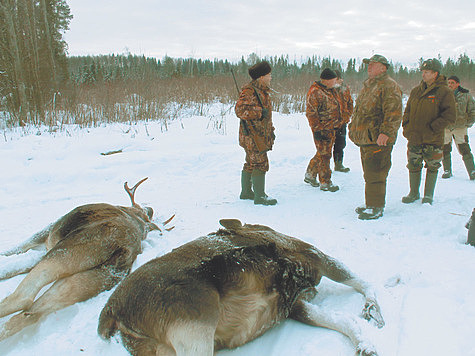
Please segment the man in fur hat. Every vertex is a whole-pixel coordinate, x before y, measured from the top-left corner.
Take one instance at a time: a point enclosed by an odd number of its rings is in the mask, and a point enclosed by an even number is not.
[[[270,97],[271,67],[267,61],[262,61],[249,68],[248,72],[252,80],[242,88],[240,95],[235,107],[235,114],[240,118],[239,141],[240,146],[244,148],[246,156],[244,165],[241,174],[241,190],[240,199],[246,199],[253,200],[254,204],[267,205],[275,205],[278,201],[270,197],[265,193],[265,177],[266,173],[269,169],[269,164],[267,152],[272,149],[275,138],[272,120],[272,109]]]
[[[448,78],[448,87],[454,92],[456,103],[456,120],[454,124],[450,125],[446,128],[444,133],[443,160],[442,160],[444,171],[442,178],[446,179],[452,177],[451,156],[452,147],[451,143],[453,139],[462,158],[468,173],[470,180],[475,180],[475,168],[473,155],[470,148],[468,133],[468,128],[472,127],[475,122],[475,102],[468,89],[463,88],[460,84],[460,79],[455,75]]]
[[[313,83],[310,88],[307,94],[306,109],[306,115],[313,134],[313,137],[316,148],[316,154],[310,161],[307,168],[304,179],[305,182],[315,187],[320,187],[320,190],[334,192],[340,188],[332,183],[331,178],[330,160],[332,156],[332,150],[335,140],[336,130],[342,126],[343,122],[343,110],[342,97],[336,89],[334,88],[337,82],[337,74],[331,68],[325,68],[320,75],[320,80]],[[318,175],[319,182],[315,179]]]

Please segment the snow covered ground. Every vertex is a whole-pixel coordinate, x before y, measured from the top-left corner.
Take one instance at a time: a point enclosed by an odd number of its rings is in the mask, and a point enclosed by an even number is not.
[[[475,182],[469,181],[460,156],[453,151],[454,178],[437,181],[434,205],[402,204],[400,198],[408,192],[408,175],[406,167],[406,141],[400,134],[393,153],[393,165],[389,175],[385,216],[377,221],[359,221],[353,209],[362,203],[364,186],[358,148],[348,141],[344,163],[352,169],[349,173],[334,172],[333,181],[341,187],[337,193],[324,192],[303,183],[304,171],[315,150],[305,116],[301,114],[282,115],[274,112],[277,139],[274,149],[269,155],[271,168],[267,178],[267,193],[280,202],[274,207],[254,206],[252,202],[239,200],[240,176],[244,153],[237,143],[238,121],[232,113],[224,115],[225,127],[218,131],[215,127],[225,109],[217,103],[205,117],[190,117],[172,122],[165,133],[159,123],[119,124],[87,129],[69,127],[66,131],[50,133],[45,130],[4,130],[0,141],[0,252],[13,247],[75,207],[86,203],[103,202],[129,206],[129,198],[123,190],[123,182],[134,183],[145,176],[150,178],[137,191],[136,202],[152,206],[156,212],[155,221],[160,222],[176,212],[175,229],[161,236],[156,232],[151,232],[133,269],[194,238],[216,231],[220,218],[238,218],[244,223],[257,223],[267,225],[280,232],[306,240],[328,254],[339,259],[354,271],[375,284],[386,325],[378,330],[368,323],[364,330],[382,356],[430,355],[459,356],[475,355],[473,332],[475,325],[475,248],[465,245],[467,231],[464,227],[475,205]],[[107,344],[96,335],[98,315],[110,295],[110,290],[94,298],[49,315],[39,323],[0,343],[0,355],[86,355],[119,356],[128,354],[117,337]],[[241,356],[248,355],[354,355],[354,349],[348,338],[334,331],[305,325],[289,320],[252,342],[236,350],[222,351],[217,355]],[[331,309],[360,315],[364,299],[352,289],[324,279],[314,302]],[[0,272],[19,265],[27,259],[35,259],[40,252],[33,251],[23,256],[0,257]],[[0,282],[0,298],[4,298],[16,288],[23,276]],[[475,148],[475,128],[469,134]],[[115,150],[123,152],[105,156],[100,154]]]

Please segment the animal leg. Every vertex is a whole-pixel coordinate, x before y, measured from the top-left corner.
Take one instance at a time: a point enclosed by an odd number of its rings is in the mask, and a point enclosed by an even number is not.
[[[50,224],[45,228],[31,237],[20,245],[4,252],[0,254],[4,256],[11,256],[11,255],[24,253],[33,248],[41,244],[45,243],[46,239],[49,235],[52,229],[54,224]]]
[[[92,268],[103,263],[110,257],[111,253],[105,254],[104,250],[109,251],[109,249],[105,249],[100,243],[91,243],[82,245],[72,246],[67,249],[56,248],[50,251],[30,272],[22,281],[18,286],[15,291],[0,302],[0,318],[12,313],[30,308],[33,303],[36,296],[42,288],[52,282]]]
[[[371,284],[354,275],[349,269],[340,262],[324,254],[322,261],[322,267],[321,271],[323,275],[335,281],[349,286],[353,288],[364,296],[366,300],[362,315],[367,320],[374,320],[376,324],[379,328],[383,327],[385,324],[384,320],[381,314],[381,310],[377,300],[375,291]]]
[[[299,299],[295,304],[292,309],[290,316],[293,319],[309,325],[328,328],[339,332],[349,337],[353,344],[355,345],[358,355],[365,356],[378,356],[373,346],[363,339],[360,327],[358,324],[358,320],[350,315],[326,311],[322,308]]]
[[[0,280],[8,279],[18,275],[27,273],[33,269],[36,264],[41,260],[45,253],[38,251],[31,251],[24,254],[15,256],[4,257],[0,257],[1,266],[0,267]]]
[[[95,296],[101,292],[112,287],[113,283],[109,271],[102,267],[78,273],[55,282],[41,297],[36,300],[30,308],[12,317],[5,323],[0,331],[0,341],[5,339],[17,333],[26,327],[35,323],[44,316],[73,304],[87,300]]]
[[[214,336],[216,328],[215,323],[204,322],[200,321],[182,321],[180,322],[176,322],[168,331],[167,335],[176,352],[176,356],[186,356],[190,355],[199,356],[214,356]]]
[[[131,355],[138,356],[177,356],[175,351],[170,345],[162,344],[158,344],[155,340],[146,337],[142,337],[128,333],[121,333],[122,342]]]

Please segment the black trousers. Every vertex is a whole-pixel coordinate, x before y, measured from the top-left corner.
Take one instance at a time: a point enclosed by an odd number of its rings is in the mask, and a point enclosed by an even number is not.
[[[343,151],[346,146],[346,140],[347,126],[345,123],[340,129],[336,130],[336,134],[335,141],[333,149],[333,157],[335,162],[342,162],[343,160]]]

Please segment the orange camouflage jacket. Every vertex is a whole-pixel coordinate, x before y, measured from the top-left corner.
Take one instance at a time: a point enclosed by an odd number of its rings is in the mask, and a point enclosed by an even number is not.
[[[343,106],[342,113],[342,125],[347,124],[350,120],[350,118],[353,112],[353,108],[354,106],[353,101],[349,87],[345,85],[343,85],[335,88],[340,95],[341,97],[341,102]]]
[[[313,132],[324,130],[332,130],[340,127],[344,124],[344,120],[348,118],[343,109],[345,107],[342,102],[343,99],[336,89],[332,88],[328,88],[319,82],[314,82],[307,93],[306,108],[306,115],[310,126]]]
[[[274,128],[272,120],[272,106],[270,96],[270,88],[264,86],[257,80],[253,80],[242,88],[240,95],[235,107],[236,116],[241,119],[239,134],[239,145],[245,148],[256,151],[256,146],[252,135],[246,127],[252,127],[256,134],[264,138],[268,150],[272,149],[275,137],[274,132]]]

